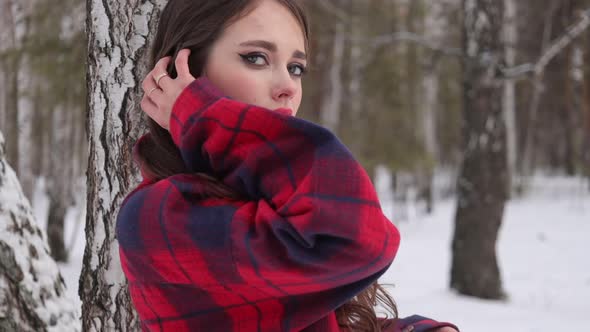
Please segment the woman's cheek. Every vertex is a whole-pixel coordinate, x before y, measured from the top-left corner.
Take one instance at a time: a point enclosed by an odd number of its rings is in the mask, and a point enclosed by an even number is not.
[[[245,73],[243,72],[233,77],[234,78],[231,83],[231,87],[232,93],[230,96],[235,99],[246,103],[255,105],[260,106],[264,106],[259,104],[261,102],[259,94],[264,90],[259,78],[254,77],[253,73]]]

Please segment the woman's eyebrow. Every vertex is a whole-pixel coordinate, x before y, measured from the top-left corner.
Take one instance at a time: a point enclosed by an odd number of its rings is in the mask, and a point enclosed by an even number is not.
[[[275,43],[263,40],[252,40],[241,43],[240,42],[240,46],[249,46],[260,47],[266,49],[270,52],[274,53],[277,52],[278,47]],[[306,60],[307,58],[306,54],[301,51],[297,50],[293,53],[293,57],[299,59]]]

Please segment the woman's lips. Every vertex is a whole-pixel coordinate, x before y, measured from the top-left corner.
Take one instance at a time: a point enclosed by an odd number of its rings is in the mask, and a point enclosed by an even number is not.
[[[275,111],[282,114],[290,116],[293,116],[294,113],[291,109],[287,108],[279,108],[275,110]]]

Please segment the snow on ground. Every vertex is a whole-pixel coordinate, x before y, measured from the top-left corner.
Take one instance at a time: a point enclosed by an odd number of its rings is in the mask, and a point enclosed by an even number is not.
[[[62,276],[66,283],[67,287],[66,291],[71,299],[74,299],[76,305],[81,309],[81,302],[78,293],[78,282],[81,270],[85,244],[84,226],[86,217],[84,211],[80,214],[80,209],[75,207],[69,207],[66,213],[64,226],[65,240],[65,246],[69,253],[69,261],[66,263],[58,263]],[[37,181],[34,195],[32,199],[35,217],[39,224],[39,228],[46,229],[46,225],[49,206],[49,201],[45,191],[45,180],[41,178]],[[77,205],[79,206],[85,206],[83,199]]]
[[[590,236],[590,192],[587,180],[555,177],[539,177],[534,179],[530,192],[522,198],[516,198],[507,205],[504,222],[499,235],[498,252],[504,287],[509,296],[506,302],[481,300],[458,295],[448,289],[450,264],[450,251],[455,205],[454,200],[444,200],[437,203],[434,214],[427,216],[418,216],[409,221],[397,221],[394,214],[392,219],[400,229],[402,240],[399,252],[392,266],[379,282],[396,285],[387,288],[395,298],[401,316],[418,314],[455,323],[464,331],[548,332],[558,330],[590,331]],[[71,233],[76,232],[76,239],[72,249],[69,263],[60,265],[69,293],[78,300],[77,290],[84,248],[84,217],[76,215],[75,209],[70,209],[66,218],[66,246],[71,245]],[[45,198],[38,194],[34,200],[37,217],[42,217],[46,208]],[[384,211],[396,210],[389,204],[384,204]],[[75,221],[83,222],[76,230]]]
[[[536,332],[561,330],[590,331],[590,240],[590,194],[586,180],[537,178],[532,185],[532,191],[523,198],[515,199],[508,204],[497,248],[504,287],[510,298],[505,302],[481,300],[458,295],[448,289],[451,257],[450,246],[452,237],[455,202],[450,200],[439,202],[433,215],[406,222],[396,222],[402,235],[402,240],[398,254],[392,266],[380,280],[381,283],[393,283],[396,287],[388,288],[395,298],[401,317],[417,313],[440,320],[452,321],[465,331],[495,331]]]

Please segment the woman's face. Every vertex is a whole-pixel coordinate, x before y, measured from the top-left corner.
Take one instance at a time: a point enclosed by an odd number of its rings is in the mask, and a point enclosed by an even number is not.
[[[285,7],[275,0],[261,0],[255,9],[226,28],[220,37],[213,45],[203,72],[215,86],[232,99],[274,110],[278,108],[288,108],[294,116],[297,112],[301,102],[302,94],[301,76],[306,68],[305,41],[303,31],[294,15]]]

